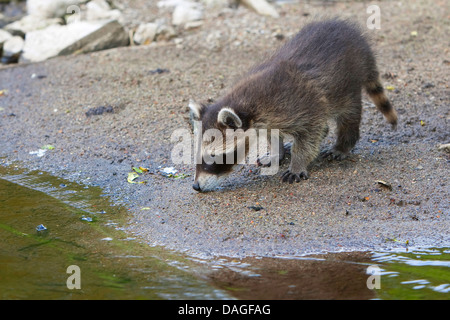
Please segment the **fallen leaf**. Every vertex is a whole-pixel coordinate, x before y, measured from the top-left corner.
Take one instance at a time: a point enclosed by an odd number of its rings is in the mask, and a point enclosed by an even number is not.
[[[425,126],[425,121],[421,120],[420,122],[421,126]]]
[[[178,179],[184,179],[190,176],[190,174],[186,174],[182,173],[180,174],[172,175],[173,178]]]
[[[140,166],[139,168],[137,167],[132,167],[133,170],[137,173],[143,173],[143,170],[140,169]]]
[[[387,86],[386,89],[387,90],[391,91],[395,90],[395,87],[391,86]]]
[[[55,149],[55,147],[51,145],[45,145],[41,147],[41,149],[46,150],[51,150]]]
[[[139,177],[138,173],[134,172],[129,172],[128,174],[127,181],[130,183],[135,183],[137,182],[133,181]]]

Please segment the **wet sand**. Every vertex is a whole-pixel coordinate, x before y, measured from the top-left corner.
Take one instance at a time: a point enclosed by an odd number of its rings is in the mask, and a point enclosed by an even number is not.
[[[1,162],[7,163],[19,162],[23,167],[42,170],[69,180],[99,186],[115,201],[128,207],[131,212],[128,231],[151,245],[160,245],[203,258],[218,256],[298,256],[310,253],[372,250],[409,245],[422,246],[450,246],[449,170],[449,154],[437,149],[439,145],[450,142],[449,117],[449,54],[445,38],[449,28],[445,13],[445,2],[430,1],[419,5],[400,6],[398,2],[382,4],[382,27],[372,35],[385,87],[392,87],[388,94],[399,115],[399,128],[393,132],[365,95],[361,137],[350,159],[341,161],[318,160],[311,165],[309,180],[290,185],[280,183],[280,174],[271,177],[259,175],[255,165],[247,165],[230,176],[220,189],[214,192],[199,194],[192,189],[194,165],[172,165],[170,136],[175,129],[189,128],[187,104],[190,98],[203,101],[216,98],[245,70],[262,58],[262,53],[283,43],[278,33],[288,38],[318,13],[333,15],[339,13],[365,23],[367,16],[363,3],[339,3],[333,6],[312,5],[307,8],[309,15],[305,18],[306,9],[298,5],[284,5],[282,19],[265,18],[243,9],[214,18],[207,18],[201,30],[185,31],[181,43],[160,43],[150,46],[120,48],[91,54],[56,58],[45,62],[0,68],[0,90],[7,90],[0,98]],[[146,180],[147,184],[131,184],[126,181],[132,166],[149,168],[149,173],[142,174],[138,181]],[[187,178],[176,179],[162,176],[159,169],[173,166]],[[46,145],[55,146],[41,157],[30,153]],[[100,107],[113,112],[92,115],[92,109]],[[333,133],[324,140],[324,146],[332,145]],[[386,181],[393,189],[382,187],[377,180]],[[162,73],[152,72],[158,68],[170,70]],[[256,211],[251,206],[261,206],[262,210]]]

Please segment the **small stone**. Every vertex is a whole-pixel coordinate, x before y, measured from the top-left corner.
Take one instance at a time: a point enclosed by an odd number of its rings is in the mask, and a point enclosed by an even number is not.
[[[450,143],[446,143],[448,144],[443,144],[438,147],[438,150],[443,151],[449,153],[450,153]]]
[[[197,28],[202,26],[205,23],[201,20],[197,20],[199,21],[192,21],[186,22],[184,26],[185,30],[189,30]]]
[[[280,17],[279,16],[279,15],[275,8],[265,0],[242,0],[242,3],[253,10],[259,14],[269,16],[276,18]]]
[[[105,106],[95,107],[90,109],[85,113],[87,117],[89,117],[93,115],[101,115],[104,113],[113,113],[114,111],[113,107],[109,105],[110,106]]]
[[[48,229],[42,224],[41,224],[36,227],[36,231],[40,232],[45,231]]]
[[[87,3],[86,6],[87,10],[86,11],[86,18],[88,21],[105,20],[116,20],[123,23],[122,13],[116,9],[112,10],[108,3],[104,0],[94,0]]]
[[[3,56],[1,62],[6,64],[9,63],[13,63],[17,62],[21,54],[24,47],[24,41],[21,37],[17,36],[13,36],[7,40],[3,43]]]
[[[156,37],[157,41],[167,41],[177,36],[177,34],[174,28],[170,26],[163,24],[159,25],[158,26],[157,33]]]
[[[10,33],[4,30],[0,29],[0,52],[2,48],[4,43],[5,42],[11,38],[13,36]]]
[[[148,44],[152,42],[155,39],[158,28],[158,25],[155,23],[146,23],[138,26],[135,33],[133,37],[134,42],[137,44]]]
[[[179,25],[184,24],[188,22],[200,20],[203,18],[203,9],[199,4],[195,3],[186,2],[176,6],[174,11],[172,15],[172,25]]]

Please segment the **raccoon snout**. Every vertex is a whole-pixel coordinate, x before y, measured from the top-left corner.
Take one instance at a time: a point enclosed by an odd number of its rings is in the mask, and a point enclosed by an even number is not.
[[[200,186],[198,182],[195,182],[193,185],[193,189],[196,191],[201,192],[201,190]]]

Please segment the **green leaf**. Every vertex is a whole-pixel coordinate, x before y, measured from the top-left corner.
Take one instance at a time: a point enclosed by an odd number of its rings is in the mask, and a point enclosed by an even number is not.
[[[143,173],[143,170],[139,167],[140,168],[136,167],[132,167],[133,170],[138,173]]]
[[[55,149],[55,147],[51,145],[45,145],[40,148],[46,150],[51,150]]]

